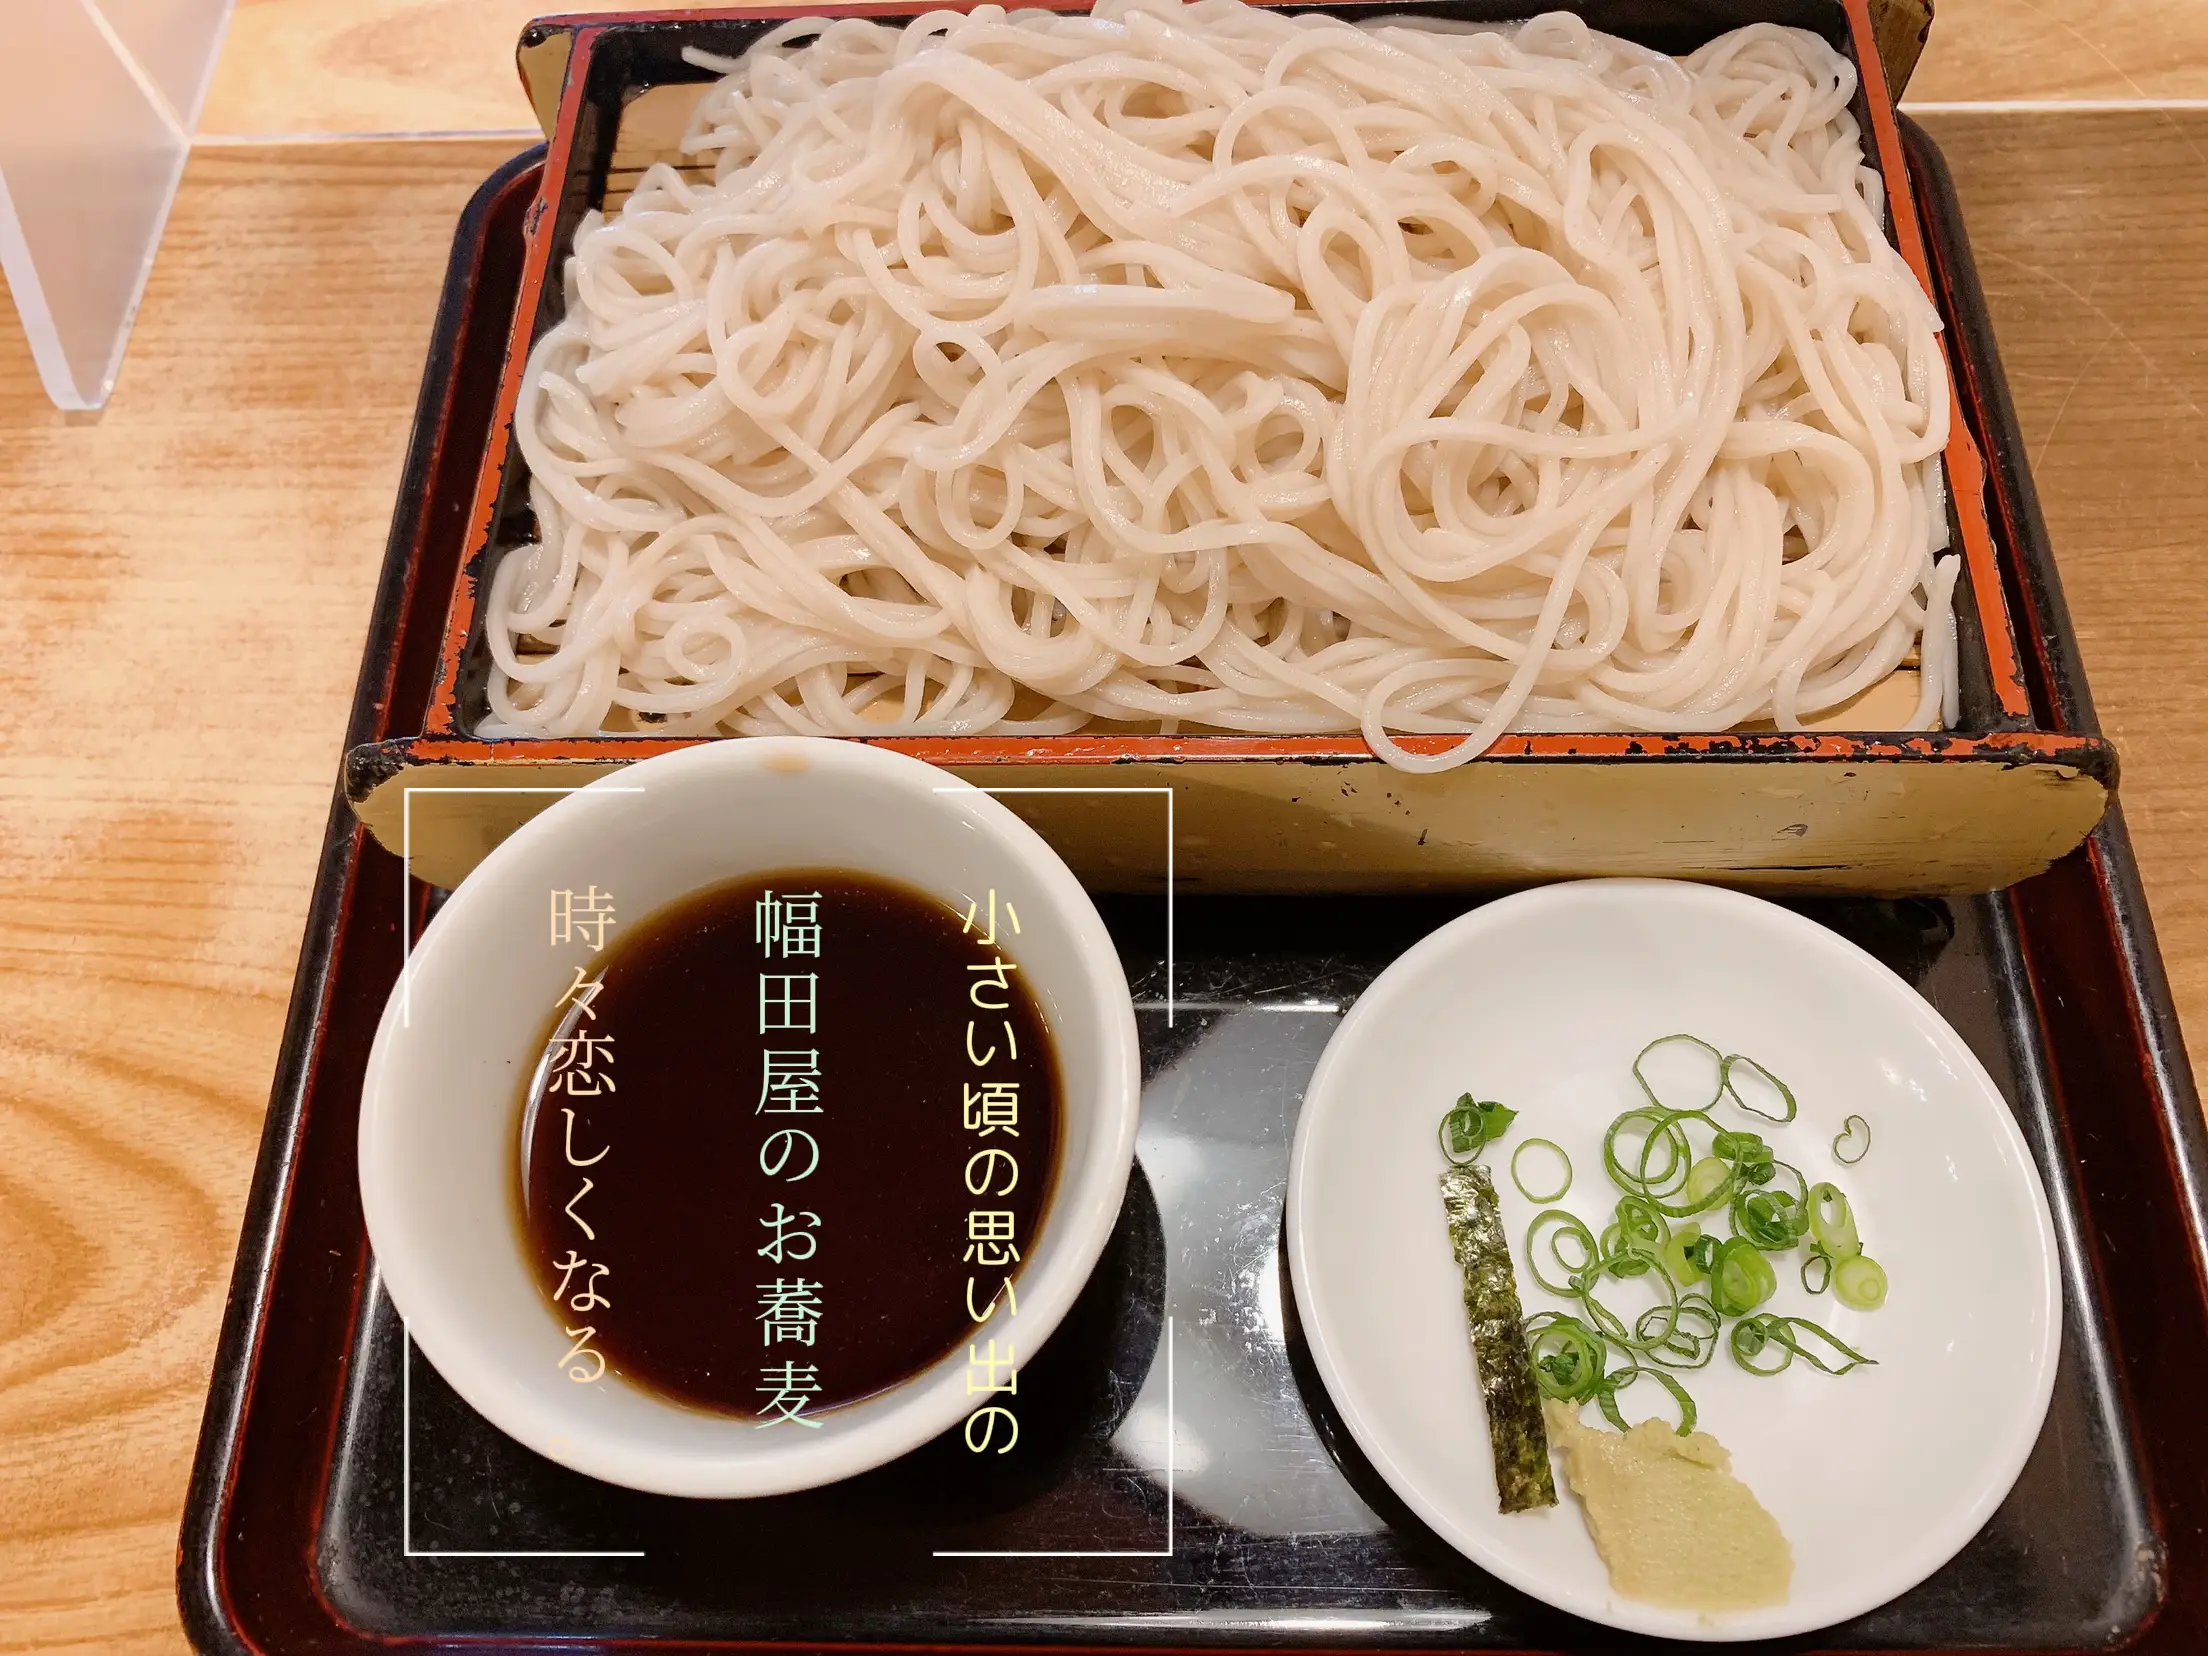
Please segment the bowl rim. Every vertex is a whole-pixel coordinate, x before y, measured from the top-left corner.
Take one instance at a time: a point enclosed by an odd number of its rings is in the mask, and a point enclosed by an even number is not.
[[[1386,967],[1339,1023],[1307,1084],[1293,1142],[1284,1203],[1284,1254],[1302,1328],[1326,1394],[1383,1482],[1451,1548],[1520,1591],[1566,1612],[1627,1633],[1701,1642],[1798,1638],[1890,1603],[1931,1577],[1975,1538],[2015,1487],[2044,1430],[2063,1348],[2065,1311],[2061,1256],[2043,1172],[2005,1094],[1958,1030],[1904,978],[1861,946],[1780,903],[1730,888],[1693,880],[1620,877],[1561,881],[1511,893],[1459,915],[1412,945]],[[1801,1616],[1795,1598],[1750,1625],[1684,1615],[1611,1594],[1604,1602],[1564,1602],[1536,1572],[1469,1534],[1433,1503],[1406,1469],[1398,1467],[1352,1384],[1342,1354],[1327,1332],[1326,1295],[1318,1291],[1308,1212],[1320,1174],[1315,1164],[1316,1100],[1367,1023],[1469,933],[1593,900],[1650,900],[1700,904],[1772,926],[1874,984],[1904,1018],[1940,1046],[1972,1088],[1997,1102],[1988,1115],[1991,1131],[2027,1186],[2035,1241],[2029,1257],[2038,1274],[2040,1342],[2023,1360],[2030,1373],[2027,1401],[2001,1444],[1997,1471],[1891,1574],[1880,1595],[1834,1616]]]
[[[856,778],[913,807],[953,811],[989,837],[1034,880],[1067,927],[1079,975],[1066,1003],[1097,1023],[1097,1138],[1082,1163],[1060,1162],[1044,1220],[1057,1252],[1020,1274],[1020,1367],[1028,1364],[1084,1288],[1116,1225],[1133,1159],[1141,1086],[1140,1051],[1132,1001],[1117,950],[1089,894],[1043,838],[986,791],[914,758],[823,738],[773,737],[671,751],[573,790],[513,832],[459,885],[408,953],[379,1020],[362,1083],[357,1148],[361,1204],[376,1271],[407,1335],[466,1403],[515,1440],[595,1479],[657,1494],[726,1498],[786,1493],[844,1479],[895,1459],[955,1426],[975,1405],[965,1396],[959,1347],[897,1385],[848,1407],[869,1412],[846,1430],[805,1435],[745,1452],[753,1422],[683,1405],[609,1375],[627,1396],[686,1424],[691,1442],[644,1442],[578,1410],[563,1410],[520,1381],[512,1355],[481,1334],[449,1296],[436,1254],[405,1220],[388,1123],[437,1103],[395,1091],[396,1054],[413,1037],[401,1012],[417,967],[466,946],[475,915],[590,815],[625,809],[621,798],[651,784],[723,773],[730,784],[765,770]],[[701,1429],[726,1440],[725,1449],[701,1454],[695,1436]],[[723,877],[740,877],[746,870],[733,862]]]

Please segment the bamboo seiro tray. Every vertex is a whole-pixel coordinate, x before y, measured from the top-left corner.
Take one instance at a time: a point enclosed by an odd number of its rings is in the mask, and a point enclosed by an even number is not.
[[[1904,71],[1922,37],[1922,8],[1857,0],[1573,0],[1593,26],[1677,52],[1742,23],[1766,19],[1814,29],[1851,55],[1863,74],[1856,110],[1887,188],[1897,245],[1940,305],[1959,414],[1947,453],[1953,539],[1966,559],[1956,598],[1962,681],[1960,729],[1927,735],[1893,732],[1917,694],[1908,666],[1808,731],[1677,735],[1512,735],[1474,762],[1438,775],[1411,775],[1379,763],[1357,736],[1079,734],[1046,738],[883,738],[887,744],[1002,791],[1092,886],[1154,890],[1169,874],[1189,890],[1457,890],[1593,874],[1680,875],[1773,889],[1880,893],[1987,890],[2027,877],[2082,842],[2115,785],[2115,754],[2098,733],[2064,725],[2024,620],[2061,604],[1951,187],[1930,142],[1896,116],[1881,55]],[[797,15],[916,16],[923,6],[884,2],[547,20],[527,30],[519,60],[550,142],[518,250],[467,297],[468,326],[501,331],[502,351],[435,388],[423,410],[438,462],[397,513],[412,565],[446,600],[432,688],[420,725],[350,754],[346,793],[373,834],[448,885],[561,788],[700,738],[478,739],[490,666],[477,603],[503,550],[528,538],[527,478],[508,437],[529,344],[558,318],[560,262],[585,211],[618,202],[653,161],[670,160],[708,73],[683,61],[684,45],[733,56],[778,20]],[[1524,0],[1373,0],[1316,8],[1345,16],[1411,12],[1483,22],[1525,14]],[[1406,746],[1440,750],[1453,738],[1411,737]]]

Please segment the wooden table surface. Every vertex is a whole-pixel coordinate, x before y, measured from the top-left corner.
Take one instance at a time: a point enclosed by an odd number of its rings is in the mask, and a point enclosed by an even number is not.
[[[477,181],[532,137],[509,49],[536,0],[242,0],[112,405],[95,421],[65,419],[44,401],[11,310],[0,316],[0,1074],[0,1651],[174,1651],[183,1647],[172,1587],[180,1509],[378,563],[452,223]],[[2123,753],[2122,796],[2186,1026],[2208,1031],[2208,749],[2186,727],[2208,711],[2208,470],[2208,7],[2151,0],[1939,0],[1940,20],[1908,99],[1953,164],[2102,719]]]

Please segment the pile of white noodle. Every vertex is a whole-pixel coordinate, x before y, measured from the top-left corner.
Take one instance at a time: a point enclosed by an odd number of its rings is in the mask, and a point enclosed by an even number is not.
[[[1938,460],[1950,416],[1935,310],[1883,232],[1883,199],[1849,110],[1853,68],[1812,35],[1756,25],[1676,61],[1552,15],[1498,31],[1345,23],[1214,0],[1103,0],[1093,16],[939,12],[907,27],[811,19],[774,29],[706,94],[684,149],[715,162],[710,185],[655,166],[614,216],[586,219],[565,269],[566,316],[533,351],[516,423],[541,539],[501,560],[488,597],[491,733],[1057,734],[1085,726],[1303,733],[1358,730],[1392,764],[1427,771],[1469,760],[1508,730],[1789,728],[1880,681],[1923,639],[1918,728],[1954,720],[1953,558]],[[1469,733],[1440,756],[1404,751],[1403,732]]]

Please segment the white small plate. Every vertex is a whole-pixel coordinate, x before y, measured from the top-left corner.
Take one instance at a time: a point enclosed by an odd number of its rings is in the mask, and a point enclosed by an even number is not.
[[[1677,1638],[1726,1640],[1793,1635],[1856,1617],[1909,1589],[1953,1557],[2004,1500],[2038,1437],[2052,1391],[2062,1325],[2053,1230],[2039,1176],[2006,1102],[1959,1036],[1887,967],[1822,927],[1770,903],[1713,887],[1623,879],[1556,885],[1501,899],[1446,925],[1389,966],[1346,1016],[1315,1071],[1297,1127],[1287,1207],[1290,1264],[1300,1321],[1329,1394],[1373,1466],[1424,1521],[1486,1571],[1557,1608],[1622,1629]],[[1629,1066],[1649,1040],[1683,1031],[1758,1060],[1794,1089],[1800,1114],[1788,1127],[1738,1117],[1813,1182],[1830,1178],[1850,1196],[1866,1248],[1890,1273],[1886,1305],[1866,1314],[1804,1291],[1789,1261],[1768,1309],[1811,1317],[1878,1363],[1835,1378],[1798,1363],[1776,1378],[1747,1375],[1722,1348],[1707,1369],[1680,1375],[1740,1476],[1781,1524],[1796,1561],[1789,1600],[1772,1608],[1709,1617],[1618,1598],[1559,1469],[1556,1509],[1500,1515],[1489,1442],[1440,1195],[1439,1118],[1467,1090],[1520,1112],[1503,1144],[1489,1151],[1526,1311],[1570,1308],[1530,1279],[1524,1236],[1537,1211],[1508,1176],[1509,1153],[1526,1137],[1547,1137],[1568,1151],[1575,1176],[1563,1204],[1600,1232],[1619,1194],[1604,1172],[1600,1141],[1611,1120],[1640,1100]],[[1830,1148],[1850,1112],[1871,1122],[1874,1142],[1860,1166],[1840,1166]],[[1670,1410],[1669,1398],[1645,1381],[1620,1398],[1629,1420]],[[1523,1164],[1529,1188],[1547,1190],[1554,1159],[1537,1150]]]

